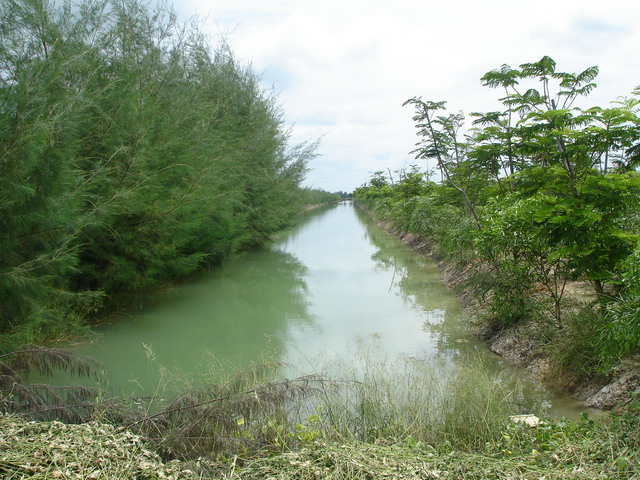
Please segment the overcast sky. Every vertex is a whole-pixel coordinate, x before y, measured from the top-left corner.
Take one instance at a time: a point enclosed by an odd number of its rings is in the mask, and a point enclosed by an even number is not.
[[[598,87],[589,97],[589,105],[605,105],[621,96],[628,96],[640,82],[640,0],[422,0],[367,1],[359,0],[174,0],[173,6],[184,18],[196,14],[203,17],[204,27],[214,42],[223,33],[238,59],[251,64],[261,76],[265,88],[274,88],[292,131],[293,143],[322,138],[318,158],[312,162],[307,185],[331,191],[351,191],[368,180],[372,171],[390,169],[394,171],[417,163],[424,170],[424,161],[416,161],[410,153],[417,140],[410,106],[402,107],[404,101],[414,96],[436,101],[447,100],[450,112],[492,111],[500,108],[498,91],[481,86],[479,79],[483,74],[506,63],[515,67],[526,62],[535,62],[547,54],[557,61],[558,70],[577,73],[592,65],[599,65]]]

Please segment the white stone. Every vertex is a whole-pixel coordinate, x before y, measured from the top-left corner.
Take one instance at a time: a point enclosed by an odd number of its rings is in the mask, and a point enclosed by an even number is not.
[[[513,415],[508,418],[515,423],[523,423],[531,427],[536,427],[542,423],[539,417],[535,415],[531,414],[526,414],[522,415]]]

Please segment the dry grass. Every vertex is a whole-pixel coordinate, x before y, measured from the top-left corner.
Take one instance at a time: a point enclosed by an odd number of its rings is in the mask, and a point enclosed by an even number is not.
[[[622,471],[612,462],[608,464],[576,464],[568,449],[565,454],[532,452],[526,455],[516,455],[498,452],[493,454],[475,454],[458,452],[440,453],[429,447],[412,447],[397,445],[359,444],[337,444],[308,448],[274,457],[264,458],[250,462],[243,468],[228,474],[225,478],[229,480],[271,479],[288,480],[310,480],[323,479],[346,480],[366,479],[427,480],[469,480],[473,479],[518,480],[582,479],[587,480],[622,478],[626,479],[639,478],[637,472]]]
[[[70,425],[57,422],[29,422],[21,418],[9,416],[0,416],[0,477],[8,479],[114,479],[190,479],[199,477],[179,462],[162,463],[158,455],[146,448],[141,437],[128,432],[117,433],[113,426],[94,422],[77,425]]]

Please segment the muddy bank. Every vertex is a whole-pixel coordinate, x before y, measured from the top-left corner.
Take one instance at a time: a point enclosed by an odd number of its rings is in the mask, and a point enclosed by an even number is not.
[[[533,322],[522,323],[506,328],[499,328],[482,322],[481,315],[485,307],[469,282],[472,275],[491,275],[491,271],[480,263],[470,263],[459,265],[450,263],[437,254],[437,249],[433,243],[423,237],[400,231],[390,222],[377,222],[381,228],[397,237],[410,248],[436,262],[442,274],[442,279],[454,292],[461,301],[465,312],[469,320],[469,329],[475,335],[484,340],[490,350],[511,362],[524,368],[553,389],[560,390],[583,402],[586,408],[609,409],[628,403],[634,393],[640,395],[640,355],[627,359],[616,368],[615,373],[609,376],[573,382],[570,388],[558,388],[556,380],[559,373],[551,371],[548,351],[548,344],[544,343],[544,326]],[[577,295],[581,293],[583,286],[577,285],[573,287]]]

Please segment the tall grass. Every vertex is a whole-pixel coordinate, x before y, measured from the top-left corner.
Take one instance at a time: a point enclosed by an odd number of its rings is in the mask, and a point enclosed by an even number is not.
[[[101,402],[104,392],[93,405],[88,398],[82,404],[84,417],[69,422],[96,420],[117,425],[145,437],[165,459],[175,458],[184,459],[208,456],[229,458],[235,455],[254,456],[266,451],[275,452],[299,448],[321,440],[325,442],[379,442],[422,443],[446,450],[476,451],[499,441],[511,414],[522,413],[520,405],[526,403],[523,386],[506,374],[493,372],[479,359],[465,359],[463,366],[453,358],[443,358],[437,361],[412,357],[387,358],[379,354],[375,340],[371,345],[360,341],[351,357],[321,361],[315,358],[303,372],[273,363],[257,364],[243,371],[224,374],[213,357],[209,359],[213,373],[204,375],[198,384],[159,365],[149,348],[149,362],[158,370],[158,384],[156,393],[148,397]],[[28,404],[8,392],[0,392],[5,404],[15,406],[8,410],[26,417],[37,418],[38,407],[30,410]],[[68,413],[77,410],[77,404],[61,405],[57,402],[56,412]],[[542,411],[541,401],[531,407],[538,413]],[[290,378],[282,378],[282,372],[288,372]],[[43,363],[51,360],[41,354]]]
[[[291,366],[278,366],[272,363],[256,365],[244,371],[227,375],[208,376],[212,381],[198,387],[177,378],[164,368],[158,388],[159,394],[129,406],[118,420],[125,428],[145,436],[164,457],[184,459],[212,455],[217,458],[251,457],[268,452],[283,452],[322,442],[392,442],[429,444],[440,450],[478,451],[487,445],[499,442],[511,415],[523,412],[521,404],[526,403],[537,413],[544,412],[541,399],[526,398],[523,385],[505,373],[493,373],[479,358],[471,361],[469,366],[461,366],[451,358],[440,360],[400,357],[395,360],[382,357],[375,351],[375,343],[370,346],[360,342],[353,357],[327,360],[313,359],[314,370],[310,371],[308,365],[298,372]],[[106,415],[104,419],[115,420],[114,415]],[[290,378],[282,378],[282,372],[286,372]]]
[[[436,365],[431,361],[408,357],[393,361],[368,359],[355,364],[338,379],[334,380],[314,395],[315,409],[307,419],[311,419],[311,426],[325,441],[349,442],[353,441],[372,442],[391,440],[402,442],[420,442],[445,448],[453,448],[471,451],[498,440],[510,415],[520,412],[523,395],[522,386],[500,375],[494,376],[478,363],[470,367],[460,367],[446,362]]]

